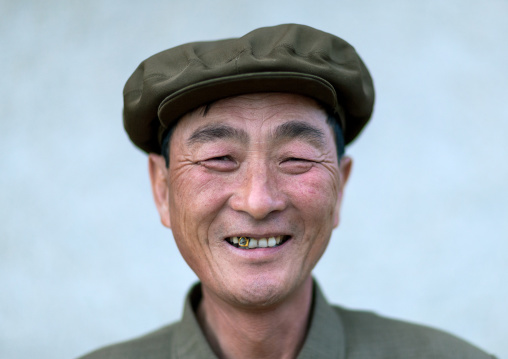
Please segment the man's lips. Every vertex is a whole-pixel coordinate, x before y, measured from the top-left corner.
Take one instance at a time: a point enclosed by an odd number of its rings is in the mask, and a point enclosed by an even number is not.
[[[267,248],[280,246],[290,239],[290,236],[286,235],[278,235],[276,236],[257,237],[241,236],[227,237],[226,241],[233,246],[238,248],[245,249]]]

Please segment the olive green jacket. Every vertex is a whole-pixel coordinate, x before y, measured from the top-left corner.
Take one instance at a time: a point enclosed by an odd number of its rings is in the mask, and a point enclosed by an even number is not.
[[[327,303],[318,286],[314,284],[314,291],[312,317],[306,339],[298,358],[381,359],[414,359],[419,358],[446,359],[490,359],[495,358],[468,343],[442,331],[422,326],[385,318],[369,312],[347,310]],[[100,349],[79,359],[130,359],[217,358],[207,342],[199,326],[194,311],[201,298],[201,286],[196,284],[190,291],[185,304],[182,320],[139,338]]]

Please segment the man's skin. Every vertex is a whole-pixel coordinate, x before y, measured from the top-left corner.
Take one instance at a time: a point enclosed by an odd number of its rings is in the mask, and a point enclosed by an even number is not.
[[[312,296],[311,272],[325,250],[333,229],[338,225],[344,188],[351,169],[351,158],[343,157],[339,164],[332,130],[326,122],[327,114],[313,99],[293,94],[267,93],[239,96],[214,102],[205,117],[201,108],[187,114],[177,124],[170,143],[170,165],[167,169],[163,156],[149,154],[149,169],[154,198],[163,225],[172,229],[175,240],[184,258],[202,282],[203,298],[198,309],[198,320],[212,349],[222,358],[295,358],[303,345],[309,318]],[[242,236],[259,239],[282,236],[283,244],[273,247],[250,249],[237,248],[227,241]]]

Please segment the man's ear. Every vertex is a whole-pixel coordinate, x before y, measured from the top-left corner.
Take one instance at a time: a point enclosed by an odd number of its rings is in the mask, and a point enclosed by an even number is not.
[[[168,180],[169,176],[169,170],[166,166],[165,160],[163,156],[152,153],[148,156],[149,162],[149,172],[153,196],[154,198],[155,204],[159,213],[161,222],[166,228],[171,228],[170,217]]]
[[[340,161],[339,166],[339,183],[337,197],[337,202],[335,211],[334,216],[334,228],[338,227],[340,220],[340,213],[342,200],[344,193],[345,186],[348,180],[352,167],[352,159],[347,156],[343,156]]]

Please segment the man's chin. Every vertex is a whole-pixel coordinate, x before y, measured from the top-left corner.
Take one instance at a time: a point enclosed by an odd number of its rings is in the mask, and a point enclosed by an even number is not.
[[[299,283],[292,278],[268,277],[260,275],[250,275],[228,286],[227,290],[230,304],[241,308],[254,310],[259,309],[268,309],[286,301],[302,283]]]
[[[274,286],[270,286],[265,284],[266,285],[261,285],[243,289],[239,294],[235,296],[236,305],[248,309],[259,309],[268,308],[276,305],[281,302],[286,297],[284,289],[279,287]]]

